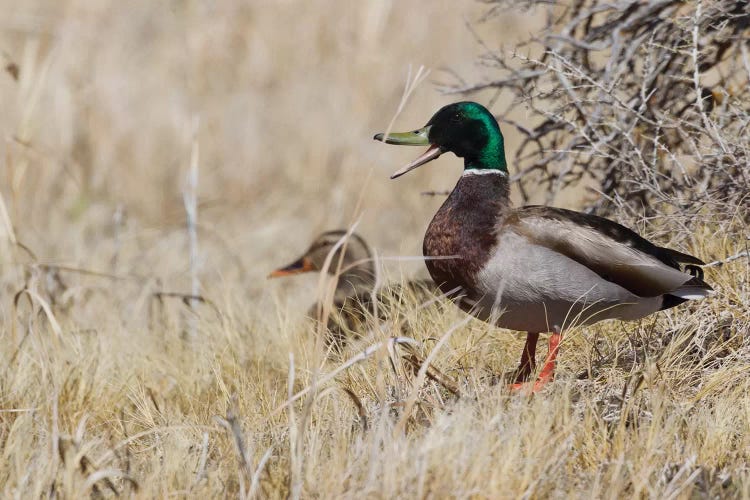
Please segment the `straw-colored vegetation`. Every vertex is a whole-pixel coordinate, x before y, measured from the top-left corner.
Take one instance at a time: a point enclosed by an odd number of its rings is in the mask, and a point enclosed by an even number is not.
[[[457,1],[408,2],[323,0],[314,2],[3,1],[0,41],[5,72],[0,77],[3,149],[0,168],[0,487],[2,497],[258,497],[486,498],[563,496],[685,498],[693,496],[750,497],[750,268],[746,257],[705,268],[716,296],[633,323],[607,323],[566,331],[556,381],[538,395],[508,394],[501,376],[516,367],[523,337],[467,318],[450,303],[421,304],[408,294],[384,307],[387,320],[342,353],[326,358],[318,328],[303,316],[318,294],[318,277],[266,281],[268,272],[298,255],[320,230],[353,225],[377,249],[383,284],[425,273],[418,259],[390,259],[420,255],[423,230],[442,198],[419,193],[451,188],[460,169],[457,159],[443,159],[395,183],[386,176],[416,152],[374,144],[371,135],[387,126],[398,105],[410,63],[433,68],[396,122],[396,128],[421,126],[436,108],[456,98],[440,95],[429,81],[456,81],[446,68],[470,81],[483,75],[473,60],[483,49],[474,36],[495,48],[536,30],[535,12],[510,13],[467,29],[487,6]],[[627,223],[656,241],[716,262],[747,249],[747,213],[716,213],[706,209],[702,219],[628,218]],[[519,133],[506,126],[509,153],[519,143]],[[554,200],[576,208],[575,195]]]

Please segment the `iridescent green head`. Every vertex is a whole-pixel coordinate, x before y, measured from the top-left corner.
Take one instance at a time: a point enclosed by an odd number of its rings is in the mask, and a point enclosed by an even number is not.
[[[428,145],[430,149],[390,177],[395,178],[436,158],[441,154],[449,151],[464,159],[464,169],[491,170],[507,171],[504,149],[504,140],[495,117],[483,106],[475,102],[466,101],[448,105],[440,109],[423,128],[410,132],[389,134],[386,138],[383,133],[375,135],[374,139],[391,144],[404,145]]]

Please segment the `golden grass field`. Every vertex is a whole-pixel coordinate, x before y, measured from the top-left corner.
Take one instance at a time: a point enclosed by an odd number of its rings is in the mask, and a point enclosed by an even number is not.
[[[451,189],[460,172],[460,160],[449,157],[394,182],[387,176],[417,152],[372,142],[372,134],[386,129],[400,102],[409,66],[432,69],[394,124],[396,130],[420,127],[438,107],[458,99],[436,91],[435,83],[483,77],[483,68],[474,62],[482,50],[466,25],[482,16],[484,5],[471,1],[394,2],[385,0],[108,2],[92,0],[2,0],[0,97],[3,146],[0,173],[0,487],[2,498],[160,497],[445,498],[642,497],[647,498],[750,497],[750,267],[746,258],[705,269],[716,296],[633,323],[605,323],[566,332],[556,381],[534,397],[509,393],[497,378],[515,368],[523,337],[468,319],[449,302],[423,307],[407,295],[387,313],[406,320],[404,329],[390,321],[340,355],[327,360],[306,310],[317,297],[317,275],[267,281],[268,272],[298,256],[319,231],[354,225],[376,250],[384,283],[426,274],[419,257],[424,229],[443,198],[420,195],[422,191]],[[709,218],[695,233],[681,232],[667,221],[624,221],[656,241],[714,262],[746,248],[747,229],[739,218]],[[346,359],[404,332],[421,343],[419,351],[442,375],[414,374],[385,348],[343,370]],[[533,13],[523,12],[473,26],[492,48],[512,44],[536,25]],[[197,173],[197,253],[193,261],[184,201],[193,167]],[[203,302],[192,311],[176,297],[153,298],[157,292],[192,293],[194,276]],[[313,386],[296,404],[281,409],[289,395]],[[512,130],[505,133],[509,153],[517,140]],[[574,196],[559,202],[575,209]]]

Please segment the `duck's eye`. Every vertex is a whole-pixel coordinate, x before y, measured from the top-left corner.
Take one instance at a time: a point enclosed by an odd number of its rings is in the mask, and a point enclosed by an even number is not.
[[[416,130],[413,132],[415,135],[419,135],[421,132],[420,130]]]

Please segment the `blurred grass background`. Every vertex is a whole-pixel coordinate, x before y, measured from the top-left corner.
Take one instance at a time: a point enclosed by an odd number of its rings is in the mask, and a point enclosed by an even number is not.
[[[387,175],[417,152],[386,147],[371,140],[373,133],[385,129],[397,107],[409,69],[424,65],[432,70],[394,126],[396,130],[422,125],[437,108],[456,99],[438,93],[430,83],[453,78],[451,72],[471,79],[481,71],[474,61],[481,48],[466,27],[481,16],[484,6],[472,1],[440,1],[402,5],[391,1],[252,2],[142,1],[124,3],[86,0],[7,2],[0,40],[6,66],[18,69],[18,81],[7,70],[0,79],[0,97],[4,111],[0,121],[5,136],[4,193],[18,238],[44,261],[79,263],[101,270],[110,268],[117,251],[117,270],[156,272],[165,285],[181,287],[186,263],[180,240],[185,218],[182,197],[195,129],[199,149],[199,220],[208,234],[202,235],[203,280],[235,274],[231,262],[240,262],[246,273],[242,286],[256,293],[265,286],[265,274],[291,254],[281,250],[302,249],[319,231],[347,225],[361,215],[360,232],[382,252],[420,255],[423,229],[443,198],[420,196],[421,191],[451,189],[461,161],[445,159],[422,174],[391,183]],[[520,13],[481,33],[490,43],[510,42],[525,30],[528,16]],[[113,216],[121,213],[122,227],[117,249],[113,242]]]

